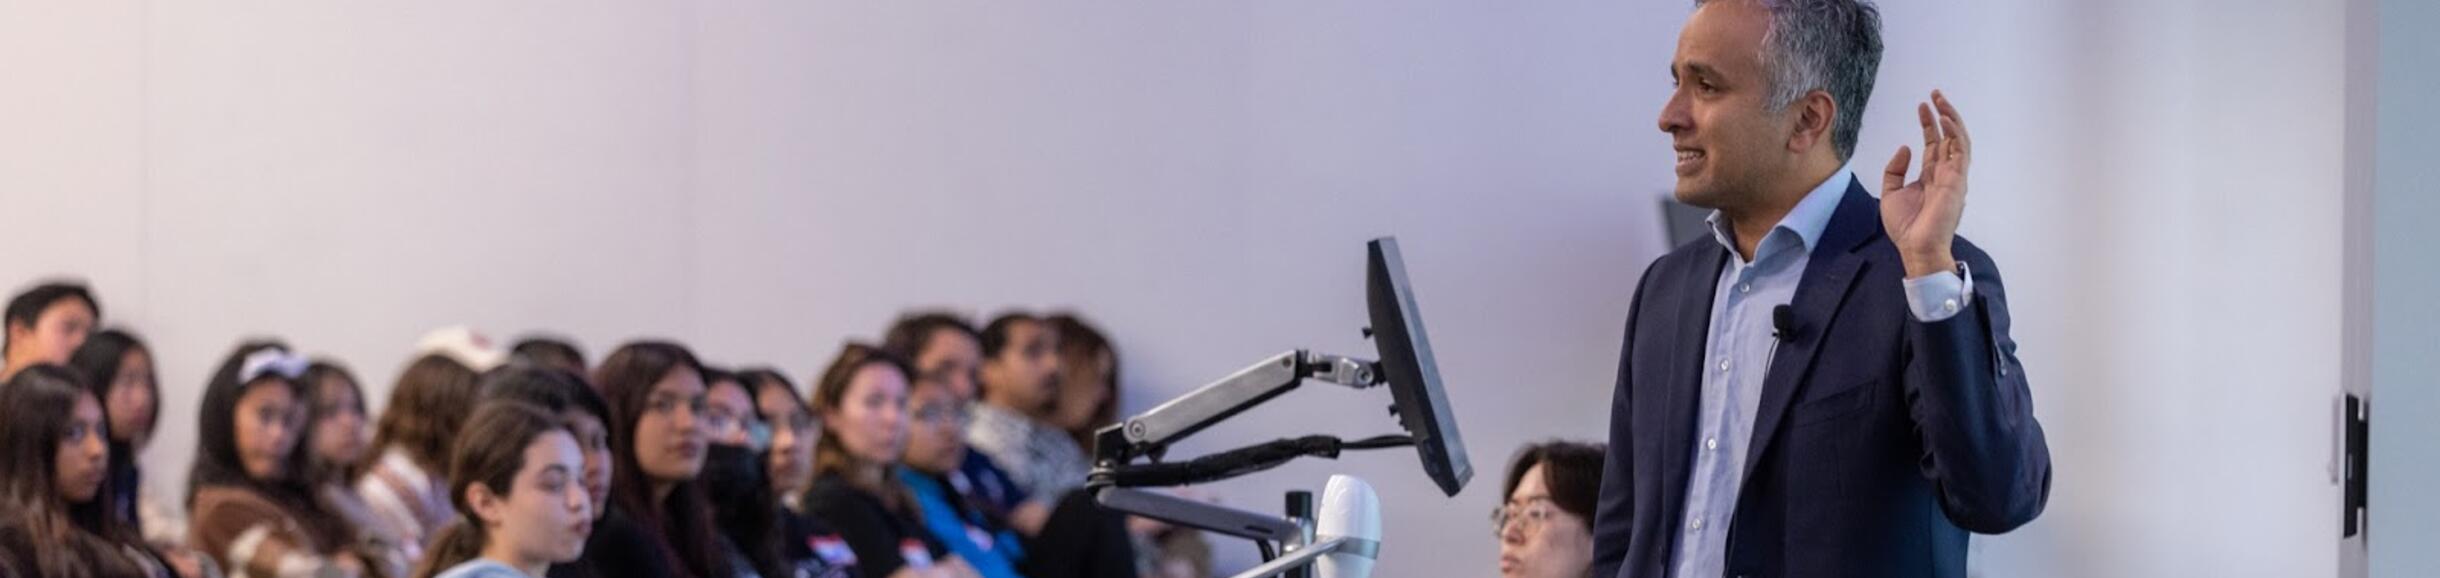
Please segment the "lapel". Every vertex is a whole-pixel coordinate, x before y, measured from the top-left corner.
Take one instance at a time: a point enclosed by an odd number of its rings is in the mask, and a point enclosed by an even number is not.
[[[1852,180],[1811,255],[1791,303],[1795,315],[1796,339],[1780,345],[1767,372],[1744,469],[1749,476],[1776,438],[1776,432],[1815,362],[1823,340],[1851,289],[1863,273],[1867,260],[1855,250],[1883,233],[1876,199],[1867,194],[1859,181]]]
[[[1670,497],[1663,503],[1674,504],[1664,519],[1674,520],[1682,516],[1683,499],[1691,471],[1692,439],[1697,427],[1708,327],[1717,281],[1730,256],[1726,249],[1706,239],[1693,257],[1688,273],[1677,278],[1674,294],[1675,334],[1668,336],[1672,349],[1665,379],[1661,384],[1664,394],[1664,437],[1660,446],[1665,485],[1661,495]]]

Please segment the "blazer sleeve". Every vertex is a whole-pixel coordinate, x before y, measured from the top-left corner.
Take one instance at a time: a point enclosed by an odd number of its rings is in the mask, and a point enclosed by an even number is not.
[[[2010,317],[2004,288],[1997,265],[1979,249],[1960,238],[1956,245],[1957,260],[1968,265],[1973,287],[1969,310],[1934,323],[1908,319],[1903,383],[1910,414],[1918,428],[1922,449],[1921,472],[1935,486],[1947,517],[1965,530],[1988,534],[2006,533],[2036,518],[2045,507],[2051,480],[2051,462],[2043,430],[2033,415],[2027,376],[2015,354],[2016,344],[2009,335]]]

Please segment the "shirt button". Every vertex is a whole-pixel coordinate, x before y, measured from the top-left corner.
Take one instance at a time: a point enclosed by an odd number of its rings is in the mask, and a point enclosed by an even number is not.
[[[1707,438],[1705,442],[1705,448],[1708,450],[1716,450],[1718,444],[1716,438]]]
[[[1946,299],[1942,305],[1942,309],[1944,312],[1953,313],[1957,311],[1959,307],[1956,299]]]
[[[1730,369],[1731,365],[1729,359],[1723,357],[1719,363],[1719,370],[1724,372]]]
[[[1699,531],[1702,527],[1702,520],[1698,518],[1692,521],[1689,526],[1690,530]]]
[[[1751,289],[1751,283],[1743,283],[1739,285],[1738,290],[1742,293],[1750,293]]]

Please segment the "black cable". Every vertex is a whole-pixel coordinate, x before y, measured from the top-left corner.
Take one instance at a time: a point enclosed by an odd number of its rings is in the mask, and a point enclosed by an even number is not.
[[[1402,447],[1410,447],[1417,444],[1411,435],[1393,434],[1395,435],[1385,435],[1348,442],[1342,444],[1343,449],[1356,450],[1379,449]]]
[[[1342,450],[1364,450],[1415,446],[1414,438],[1406,435],[1385,435],[1346,443],[1335,437],[1317,435],[1298,438],[1287,438],[1178,462],[1133,464],[1095,469],[1088,482],[1095,485],[1113,485],[1121,487],[1166,487],[1210,482],[1237,477],[1273,468],[1299,457],[1312,456],[1335,459]]]
[[[1272,545],[1269,541],[1257,539],[1253,540],[1259,548],[1263,562],[1267,563],[1277,559]]]

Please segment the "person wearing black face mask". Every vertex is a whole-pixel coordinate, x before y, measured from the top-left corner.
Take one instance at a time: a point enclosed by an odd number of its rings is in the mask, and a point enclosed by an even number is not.
[[[750,435],[748,445],[713,443],[708,448],[702,478],[710,495],[719,497],[714,502],[714,523],[734,548],[729,552],[734,568],[753,568],[763,576],[774,578],[846,578],[857,576],[853,556],[845,554],[845,542],[825,524],[782,507],[765,474],[766,457],[756,446],[767,438],[763,435]],[[739,427],[752,431],[762,431],[757,413],[746,412]],[[714,388],[739,386],[737,381],[717,381]]]

